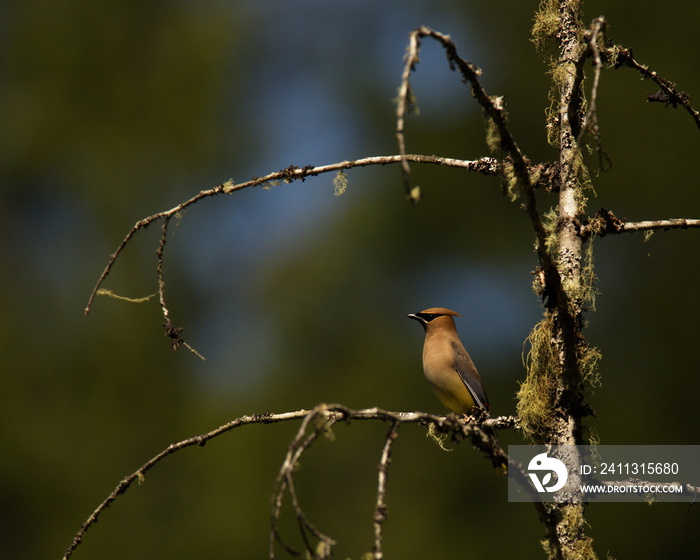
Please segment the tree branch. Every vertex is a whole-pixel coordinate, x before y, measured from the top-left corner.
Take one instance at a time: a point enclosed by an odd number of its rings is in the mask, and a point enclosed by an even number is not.
[[[597,97],[603,64],[599,42],[603,42],[606,24],[603,16],[594,19],[586,36],[588,48],[584,52],[580,59],[578,65],[581,72],[587,58],[592,56],[594,68],[593,81],[588,102],[588,109],[582,121],[581,128],[577,136],[576,142],[580,145],[583,137],[586,132],[590,133],[595,143],[599,159],[600,170],[607,171],[612,167],[612,161],[602,147],[602,141],[597,114]]]
[[[294,439],[290,445],[287,454],[278,474],[273,494],[271,512],[271,528],[269,546],[269,560],[275,559],[274,546],[275,542],[280,543],[286,551],[296,557],[317,558],[327,558],[330,554],[332,546],[336,544],[334,540],[320,531],[308,520],[299,503],[294,476],[299,464],[300,457],[312,444],[321,432],[328,432],[334,423],[344,418],[342,415],[326,415],[323,408],[318,407],[306,415]],[[279,533],[278,525],[285,491],[289,493],[305,549],[303,553],[286,543]],[[313,546],[308,537],[307,532],[319,541],[318,546]],[[314,424],[312,433],[307,434],[307,430],[310,423]]]
[[[582,69],[576,62],[581,60],[584,48],[580,40],[580,0],[560,1],[560,50],[558,62],[560,96],[559,101],[559,154],[560,186],[557,222],[557,248],[558,278],[556,296],[555,333],[554,340],[557,346],[558,374],[560,386],[557,405],[561,408],[562,412],[556,432],[556,440],[551,442],[561,445],[580,445],[580,402],[583,398],[578,357],[582,312],[580,290],[581,282],[582,240],[578,233],[578,225],[583,211],[581,150],[576,138],[582,129],[584,98]]]
[[[386,515],[387,507],[385,502],[386,488],[389,468],[391,461],[391,448],[394,441],[398,436],[399,421],[394,420],[386,436],[378,468],[378,474],[377,495],[374,518],[374,537],[373,556],[374,560],[382,560],[383,556],[382,544],[383,540],[382,530]]]
[[[163,271],[163,263],[166,241],[167,243],[168,226],[172,216],[166,216],[163,221],[161,239],[157,251],[157,266],[156,270],[157,274],[159,301],[164,319],[163,325],[166,329],[165,336],[171,339],[171,347],[175,350],[182,346],[184,346],[191,352],[202,360],[206,360],[200,353],[186,342],[182,336],[183,327],[176,327],[170,318],[169,311],[165,301],[165,283]]]
[[[603,51],[603,54],[608,61],[613,64],[616,69],[624,65],[636,70],[646,79],[650,79],[660,87],[659,91],[654,94],[647,94],[647,102],[659,102],[664,103],[667,107],[670,103],[675,109],[679,104],[688,112],[693,119],[697,127],[700,129],[700,113],[691,106],[689,95],[676,89],[676,84],[664,78],[647,66],[641,64],[634,59],[631,48],[611,47]]]
[[[583,163],[579,140],[586,125],[585,106],[583,61],[591,54],[590,44],[583,43],[584,34],[581,22],[580,0],[560,0],[541,4],[550,19],[557,22],[556,31],[551,33],[558,41],[559,52],[552,73],[558,99],[556,113],[559,184],[558,204],[549,225],[552,236],[548,243],[556,264],[556,271],[544,269],[544,292],[549,298],[545,318],[531,333],[532,354],[541,358],[528,360],[528,375],[521,388],[518,408],[530,425],[530,434],[535,440],[545,444],[572,445],[582,444],[582,420],[587,412],[584,403],[585,378],[583,368],[589,350],[582,333],[585,290],[582,280],[582,240],[578,232],[585,205],[585,199],[582,193],[587,175]],[[541,505],[540,517],[545,527],[546,539],[543,543],[550,558],[559,560],[596,559],[591,538],[585,535],[584,504],[549,503]],[[538,408],[546,414],[538,417]],[[590,41],[598,28],[594,26]]]
[[[529,163],[519,147],[508,126],[503,96],[489,96],[479,81],[481,69],[459,56],[456,46],[449,36],[433,30],[424,25],[411,32],[399,94],[399,101],[397,109],[397,132],[400,154],[405,153],[404,126],[405,112],[413,105],[410,83],[410,74],[414,69],[419,60],[421,38],[429,37],[439,42],[445,50],[451,70],[459,70],[463,83],[470,83],[472,95],[482,107],[485,115],[495,128],[499,143],[499,147],[507,157],[500,165],[500,172],[504,179],[511,174],[524,194],[526,212],[533,226],[537,240],[536,247],[541,266],[551,285],[557,283],[554,261],[547,249],[546,232],[537,208],[535,193],[535,185],[531,178]],[[409,158],[402,156],[402,172],[408,198],[415,204],[420,200],[420,191],[410,186],[410,175]]]
[[[231,180],[199,193],[187,200],[168,210],[153,214],[135,223],[111,256],[89,297],[85,310],[86,315],[90,313],[95,298],[120,255],[136,233],[162,219],[168,219],[179,214],[187,208],[203,199],[225,194],[230,194],[245,188],[270,184],[280,181],[287,183],[308,177],[358,167],[395,164],[406,160],[418,163],[432,164],[463,169],[487,175],[496,175],[498,171],[496,158],[485,157],[474,160],[464,160],[434,156],[407,154],[408,155],[373,156],[350,161],[346,161],[320,166],[306,166],[302,168],[294,166],[240,183],[235,183]],[[161,237],[160,249],[164,244]]]
[[[411,186],[410,177],[411,172],[406,151],[405,138],[405,120],[406,114],[415,111],[415,101],[410,84],[410,75],[419,61],[420,40],[422,36],[414,31],[409,38],[409,46],[405,58],[405,62],[400,85],[397,103],[397,119],[396,134],[401,162],[401,171],[407,198],[414,206],[419,203],[421,195],[419,187],[414,190]]]
[[[580,235],[585,239],[593,235],[601,237],[610,234],[616,234],[646,231],[681,229],[700,228],[700,219],[690,219],[682,218],[628,222],[624,219],[618,218],[613,212],[603,208],[596,213],[587,223],[581,226]]]
[[[295,491],[288,483],[293,480],[293,467],[303,452],[308,449],[321,431],[326,430],[338,421],[365,420],[378,420],[392,423],[392,428],[404,423],[431,425],[443,433],[470,434],[486,429],[490,430],[519,429],[519,418],[506,416],[476,420],[468,417],[461,417],[451,414],[444,416],[421,412],[396,412],[375,407],[356,410],[337,404],[321,404],[313,409],[281,413],[267,413],[242,416],[204,434],[197,435],[172,444],[150,459],[134,472],[120,481],[113,491],[103,500],[82,525],[64,554],[64,560],[68,560],[82,542],[86,533],[98,520],[100,516],[116,499],[127,491],[135,481],[143,481],[147,473],[165,458],[185,448],[196,446],[203,447],[208,441],[242,426],[277,423],[298,420],[303,420],[280,471],[273,499],[272,527],[275,534],[279,512],[277,503],[285,490]],[[313,526],[309,523],[299,505],[295,494],[291,494],[296,514],[301,527],[315,535]],[[389,444],[386,440],[380,464],[389,467]],[[386,483],[386,479],[379,479],[377,505],[384,502],[384,490],[381,485]],[[323,535],[325,543],[330,544],[331,538]],[[314,431],[306,435],[306,430],[313,425]],[[375,546],[377,530],[375,526]]]

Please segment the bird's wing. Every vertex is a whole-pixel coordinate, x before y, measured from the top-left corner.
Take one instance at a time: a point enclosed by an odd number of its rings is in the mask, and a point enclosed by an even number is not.
[[[476,405],[486,410],[490,409],[487,396],[476,368],[468,353],[464,348],[461,343],[454,341],[451,344],[453,352],[454,362],[455,369],[464,383],[472,397]]]

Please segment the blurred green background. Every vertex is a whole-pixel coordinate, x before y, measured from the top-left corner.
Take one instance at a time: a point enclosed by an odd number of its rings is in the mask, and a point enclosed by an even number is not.
[[[135,221],[232,177],[239,181],[283,168],[395,153],[394,104],[409,31],[423,23],[452,36],[463,56],[481,67],[488,92],[506,96],[513,132],[533,161],[556,157],[545,141],[546,65],[528,40],[535,2],[303,1],[9,0],[0,5],[0,225],[2,229],[0,445],[0,559],[59,558],[81,524],[121,479],[169,444],[248,413],[305,409],[322,402],[443,412],[421,376],[422,329],[404,315],[437,304],[463,312],[457,326],[485,381],[495,414],[513,414],[518,380],[522,380],[521,345],[542,311],[530,287],[536,261],[526,215],[501,195],[496,180],[446,169],[414,166],[414,180],[424,188],[424,202],[416,209],[405,204],[398,167],[352,169],[346,194],[334,198],[330,176],[203,201],[187,211],[170,239],[165,264],[170,311],[188,341],[208,358],[205,362],[167,345],[157,302],[135,305],[99,297],[89,318],[82,315],[89,294],[109,256]],[[596,240],[599,297],[586,334],[602,352],[603,385],[591,399],[598,416],[590,421],[604,443],[698,444],[699,232],[657,233],[646,245],[639,234]],[[244,428],[168,458],[110,508],[87,535],[74,558],[266,558],[270,492],[296,424]],[[387,494],[386,558],[542,558],[542,528],[531,505],[507,503],[505,483],[468,444],[443,453],[418,426],[403,426],[395,446]],[[700,195],[696,173],[700,134],[686,113],[644,101],[656,89],[628,69],[604,73],[598,103],[604,146],[614,162],[612,171],[595,176],[591,212],[603,206],[630,220],[700,216]],[[357,557],[371,549],[376,467],[387,425],[371,423],[337,426],[335,443],[320,441],[303,459],[299,479],[300,499],[318,528],[338,539],[335,558]],[[635,56],[700,100],[698,3],[672,0],[664,6],[615,0],[586,2],[585,21],[605,14],[615,41],[634,48]],[[408,122],[408,151],[469,159],[486,155],[480,112],[437,46],[427,41],[413,84],[422,113]],[[587,510],[598,555],[640,559],[677,556],[693,547],[700,513],[684,504],[599,504]],[[159,227],[137,234],[105,285],[123,296],[140,297],[156,291],[155,258]],[[502,434],[503,443],[520,443],[517,434]],[[294,529],[287,511],[285,529],[293,542]],[[555,202],[542,197],[541,210]]]

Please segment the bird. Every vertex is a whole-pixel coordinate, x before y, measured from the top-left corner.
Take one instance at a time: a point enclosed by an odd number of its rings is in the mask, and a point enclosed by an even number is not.
[[[459,313],[446,308],[434,307],[407,316],[416,320],[424,327],[425,335],[422,360],[425,377],[432,389],[443,405],[454,413],[462,415],[471,415],[480,410],[488,413],[490,405],[479,374],[471,358],[461,342],[457,332],[454,317],[461,317]],[[488,452],[493,466],[497,468],[499,473],[508,473],[507,461],[503,457],[503,452],[493,429],[482,427],[482,432],[491,451]]]
[[[491,408],[479,374],[471,358],[461,342],[457,332],[454,317],[460,317],[460,314],[447,308],[435,307],[407,315],[409,318],[417,320],[424,327],[425,335],[422,358],[424,374],[430,386],[443,405],[456,414],[471,414],[476,407],[487,411]]]

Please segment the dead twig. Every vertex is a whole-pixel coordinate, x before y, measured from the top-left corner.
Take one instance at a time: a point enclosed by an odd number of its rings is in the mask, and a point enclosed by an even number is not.
[[[96,295],[104,293],[101,287],[123,251],[137,233],[158,221],[168,219],[181,214],[187,208],[204,199],[224,194],[230,194],[248,187],[271,185],[279,181],[288,183],[297,180],[303,180],[307,177],[353,168],[375,165],[387,165],[399,163],[405,160],[414,162],[438,165],[463,169],[487,175],[496,175],[498,171],[498,164],[495,158],[485,157],[474,160],[464,160],[435,156],[408,154],[407,155],[373,156],[350,161],[346,161],[320,166],[306,166],[301,168],[294,166],[240,183],[235,183],[232,179],[207,190],[203,190],[185,201],[168,210],[153,214],[136,222],[123,239],[108,261],[89,297],[85,310],[86,315],[90,314]],[[164,245],[162,236],[159,248],[161,262]]]
[[[204,434],[197,435],[172,444],[150,459],[135,471],[120,481],[115,488],[95,509],[81,526],[64,554],[63,559],[68,560],[83,541],[86,533],[98,520],[101,515],[118,497],[122,495],[137,481],[144,481],[147,473],[165,458],[185,448],[196,446],[202,447],[210,440],[242,426],[277,423],[298,420],[304,421],[290,447],[291,454],[283,465],[297,463],[301,453],[308,448],[319,433],[319,427],[326,428],[339,421],[362,420],[379,420],[398,425],[402,423],[414,423],[434,426],[442,431],[459,430],[461,426],[470,420],[452,415],[444,416],[421,412],[398,412],[375,408],[354,410],[338,404],[322,404],[311,410],[303,410],[280,413],[270,413],[242,416]],[[512,416],[485,419],[480,423],[491,430],[515,429],[519,427],[519,419]],[[314,433],[305,434],[312,420],[316,421]],[[305,523],[305,517],[298,516],[300,522]],[[296,496],[291,497],[298,502]]]
[[[611,234],[629,233],[642,231],[650,232],[662,230],[700,228],[700,219],[675,218],[671,219],[651,220],[632,222],[626,220],[618,217],[611,211],[603,208],[596,213],[587,223],[581,226],[580,235],[584,240],[593,235],[600,237]]]
[[[398,434],[399,421],[394,420],[391,427],[386,436],[378,468],[378,474],[377,497],[375,508],[374,521],[374,535],[373,558],[376,560],[381,560],[383,556],[382,541],[383,543],[383,525],[386,519],[387,506],[385,501],[386,489],[389,468],[391,461],[391,451],[392,445]]]
[[[679,105],[683,107],[690,115],[693,119],[697,127],[700,129],[700,113],[691,106],[689,95],[676,89],[676,84],[659,75],[656,71],[651,70],[648,66],[641,64],[635,60],[631,49],[619,47],[606,48],[602,53],[606,60],[611,64],[613,64],[615,69],[619,68],[623,65],[636,70],[646,79],[649,79],[659,86],[659,91],[653,94],[647,94],[647,102],[663,102],[666,106],[670,105],[675,108]]]
[[[275,556],[275,542],[279,543],[288,553],[296,557],[317,558],[326,558],[330,555],[332,546],[336,544],[334,540],[320,531],[310,522],[299,504],[294,477],[302,454],[309,449],[320,433],[331,429],[332,425],[343,417],[342,415],[326,415],[323,406],[314,409],[306,415],[294,439],[289,446],[287,454],[278,474],[272,497],[271,510],[271,527],[269,545],[269,558],[273,560]],[[304,543],[305,551],[300,552],[286,542],[279,533],[279,521],[285,491],[289,493],[299,529],[300,534]],[[319,542],[314,547],[309,538],[308,532]],[[307,435],[309,424],[313,424],[313,431]]]
[[[167,216],[163,218],[162,233],[157,252],[157,265],[156,270],[157,276],[159,301],[164,319],[165,336],[171,339],[171,346],[173,350],[177,350],[181,346],[183,346],[200,359],[205,361],[205,358],[195,349],[186,342],[182,336],[183,328],[175,326],[170,317],[170,313],[165,301],[165,283],[163,271],[163,262],[168,233],[168,226],[172,216]]]
[[[597,97],[603,64],[601,55],[600,42],[604,35],[606,28],[605,18],[601,16],[593,20],[590,30],[587,34],[588,48],[579,62],[581,69],[588,56],[592,57],[594,66],[593,81],[588,102],[588,109],[582,121],[581,127],[576,140],[579,145],[586,131],[590,133],[596,145],[599,161],[600,170],[607,171],[612,167],[612,161],[602,147],[602,141],[597,114]]]
[[[455,44],[449,36],[433,30],[424,25],[411,32],[401,81],[397,111],[397,135],[402,166],[402,170],[407,196],[415,205],[420,199],[420,190],[410,186],[410,168],[407,163],[411,159],[405,156],[404,121],[407,110],[414,105],[410,83],[410,75],[418,63],[422,37],[429,37],[439,42],[445,51],[450,69],[459,71],[463,82],[470,84],[472,95],[482,108],[485,116],[492,125],[498,138],[499,148],[506,156],[500,163],[500,173],[503,177],[512,176],[514,185],[519,187],[525,197],[525,210],[533,226],[537,240],[536,248],[540,262],[548,281],[548,289],[556,293],[559,288],[559,279],[553,259],[547,248],[546,239],[547,235],[538,210],[535,194],[535,185],[531,179],[530,166],[509,128],[506,115],[504,98],[500,96],[490,96],[480,83],[481,69],[459,56]]]

